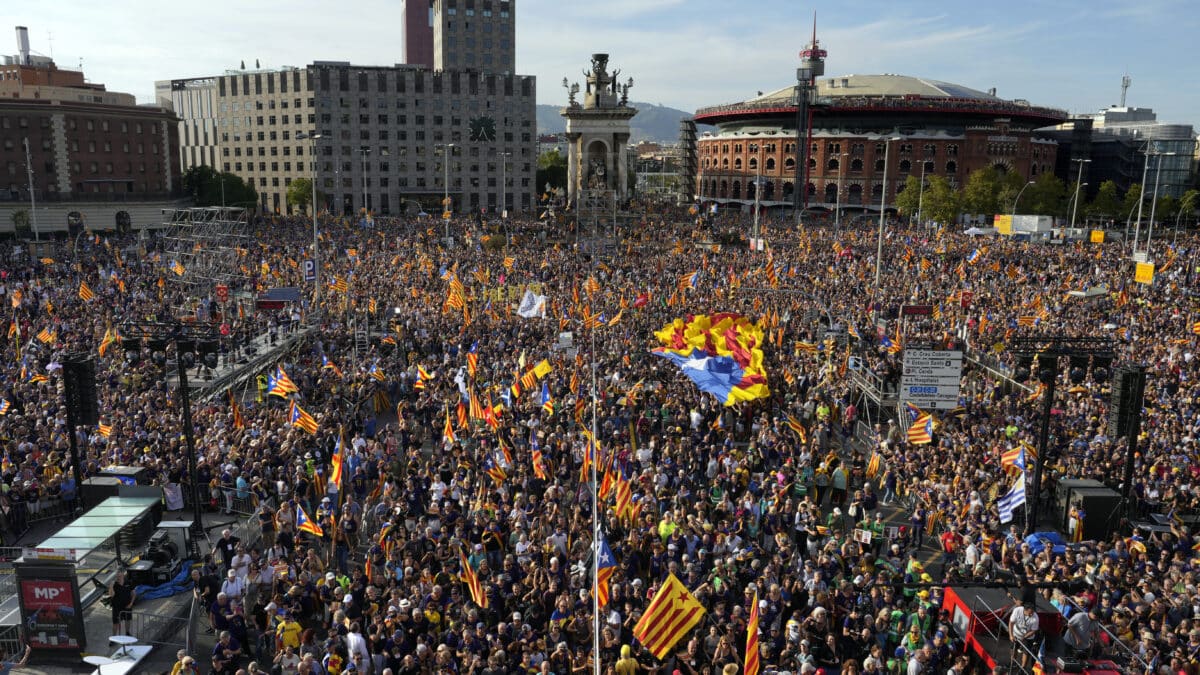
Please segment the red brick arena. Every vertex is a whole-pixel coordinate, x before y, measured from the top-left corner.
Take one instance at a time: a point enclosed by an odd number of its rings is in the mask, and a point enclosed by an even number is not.
[[[941,176],[958,188],[972,171],[989,166],[1018,173],[1028,179],[1054,170],[1057,143],[1032,136],[1034,130],[1066,120],[1065,111],[1033,105],[1022,99],[1009,100],[965,86],[905,75],[885,74],[817,78],[816,103],[812,106],[807,158],[807,208],[833,210],[838,203],[839,181],[842,210],[878,211],[883,190],[886,141],[893,138],[887,161],[888,200],[889,204],[910,175]],[[790,85],[740,102],[701,108],[694,117],[697,124],[716,126],[698,138],[698,193],[704,201],[725,204],[753,204],[756,174],[762,173],[762,206],[791,206],[796,177],[796,118],[795,87]]]

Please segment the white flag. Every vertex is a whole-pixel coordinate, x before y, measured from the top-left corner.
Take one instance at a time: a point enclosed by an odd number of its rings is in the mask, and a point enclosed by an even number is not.
[[[1018,478],[1010,490],[998,499],[998,505],[1001,524],[1013,521],[1013,513],[1016,508],[1026,503],[1026,490],[1024,474],[1022,473]]]
[[[518,315],[524,318],[532,318],[539,317],[544,318],[545,314],[546,296],[534,294],[532,290],[526,290],[522,298],[517,311]]]

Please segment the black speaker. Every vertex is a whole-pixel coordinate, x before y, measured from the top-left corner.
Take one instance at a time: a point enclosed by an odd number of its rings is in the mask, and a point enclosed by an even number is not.
[[[1139,425],[1143,402],[1146,374],[1144,365],[1127,365],[1119,368],[1114,372],[1108,420],[1108,436],[1112,440],[1128,436],[1132,427],[1135,431]]]
[[[1070,506],[1082,509],[1084,513],[1083,522],[1083,540],[1096,540],[1105,539],[1117,527],[1118,519],[1114,515],[1120,506],[1121,498],[1119,493],[1107,487],[1083,487],[1073,489],[1069,502]]]
[[[1067,532],[1067,518],[1069,510],[1071,496],[1080,489],[1097,488],[1104,488],[1103,483],[1090,479],[1060,479],[1057,483],[1054,498],[1054,509],[1053,520],[1063,532]]]
[[[96,390],[96,380],[95,361],[90,357],[77,354],[68,357],[63,364],[65,390],[68,408],[73,411],[76,423],[80,425],[94,425],[99,423],[98,404]]]

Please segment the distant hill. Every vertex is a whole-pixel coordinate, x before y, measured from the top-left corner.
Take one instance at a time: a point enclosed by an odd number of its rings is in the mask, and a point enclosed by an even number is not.
[[[670,107],[641,102],[630,102],[638,110],[638,114],[631,121],[632,143],[644,140],[672,143],[678,142],[679,134],[679,123],[681,119],[692,117],[691,113]],[[565,132],[565,121],[559,114],[561,106],[540,104],[537,108],[537,125],[539,134],[555,134]]]

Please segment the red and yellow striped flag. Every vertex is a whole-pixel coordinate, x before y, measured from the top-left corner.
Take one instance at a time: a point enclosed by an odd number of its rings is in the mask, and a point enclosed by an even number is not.
[[[707,611],[674,574],[670,574],[634,628],[634,636],[652,653],[659,659],[664,659],[674,645],[696,625],[701,621]]]
[[[81,281],[79,288],[78,294],[81,300],[88,302],[95,298],[95,294],[84,281]]]
[[[760,668],[759,639],[759,603],[757,590],[754,596],[747,627],[746,648],[744,662],[744,675],[758,675]]]

